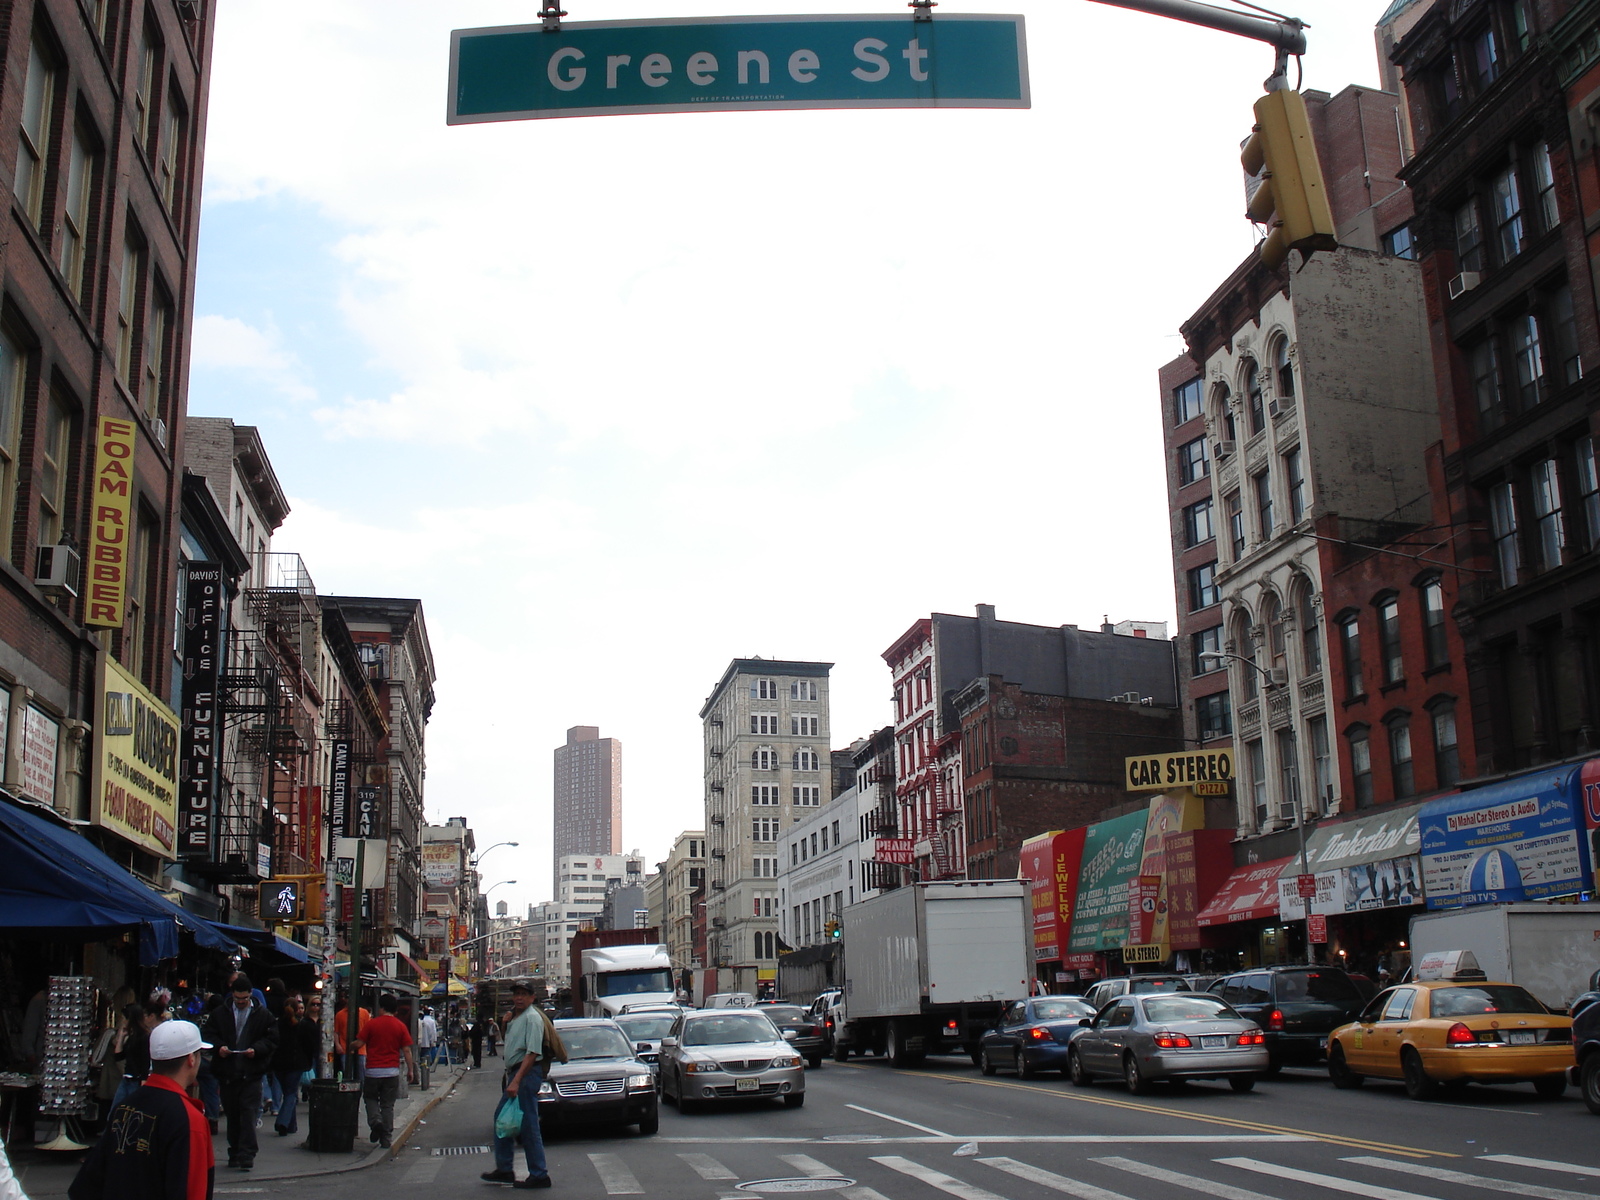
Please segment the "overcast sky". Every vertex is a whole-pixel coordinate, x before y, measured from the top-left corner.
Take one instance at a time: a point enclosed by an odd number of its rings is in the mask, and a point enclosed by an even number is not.
[[[294,509],[274,548],[300,552],[321,592],[420,597],[437,659],[437,702],[427,734],[429,820],[465,814],[482,845],[515,838],[483,865],[513,908],[548,897],[552,752],[570,725],[591,724],[624,742],[624,846],[660,860],[676,832],[702,824],[699,707],[733,656],[833,661],[832,743],[840,748],[891,719],[883,650],[919,616],[992,602],[1003,619],[1097,627],[1102,619],[1174,620],[1155,370],[1183,350],[1176,329],[1252,247],[1236,154],[1273,55],[1264,45],[1080,0],[946,2],[940,11],[1025,13],[1032,80],[1032,110],[695,113],[445,126],[449,30],[533,21],[536,0],[317,0],[316,4],[231,0],[217,7],[190,411],[257,425]],[[1298,0],[1292,10],[1312,24],[1303,84],[1331,91],[1378,82],[1371,27],[1388,0]],[[793,0],[566,0],[571,20],[792,13]],[[900,12],[898,1],[814,10]]]

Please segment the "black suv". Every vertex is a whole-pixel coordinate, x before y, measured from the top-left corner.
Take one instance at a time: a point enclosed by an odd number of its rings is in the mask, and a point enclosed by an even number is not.
[[[1266,1035],[1270,1073],[1275,1073],[1286,1062],[1315,1064],[1325,1056],[1328,1033],[1355,1018],[1364,1005],[1363,995],[1343,969],[1318,966],[1282,966],[1256,969],[1230,975],[1214,983],[1209,990],[1242,1015],[1257,1022]]]
[[[1572,1069],[1572,1081],[1579,1086],[1583,1100],[1591,1113],[1600,1115],[1600,970],[1590,979],[1590,990],[1575,999],[1571,1010],[1573,1014],[1572,1033],[1577,1066]]]

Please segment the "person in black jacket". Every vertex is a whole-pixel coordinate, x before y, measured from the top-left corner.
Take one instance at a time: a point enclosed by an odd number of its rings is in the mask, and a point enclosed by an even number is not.
[[[71,1200],[213,1200],[214,1160],[210,1132],[201,1105],[185,1094],[196,1078],[204,1044],[194,1023],[182,1019],[165,1022],[150,1033],[152,1071],[145,1084],[112,1111],[104,1132],[67,1190]]]
[[[226,1118],[230,1167],[251,1170],[258,1150],[256,1127],[261,1111],[263,1077],[271,1068],[278,1041],[277,1025],[267,1008],[253,1001],[253,984],[241,973],[231,984],[231,1001],[214,1009],[204,1028],[205,1039],[214,1046],[213,1069],[219,1082],[223,1111]]]
[[[282,1098],[277,1110],[275,1133],[281,1137],[297,1132],[296,1108],[302,1073],[314,1068],[321,1048],[321,1031],[316,1022],[305,1015],[303,1002],[297,994],[286,997],[278,1022],[278,1044],[273,1061],[273,1071],[279,1082]]]

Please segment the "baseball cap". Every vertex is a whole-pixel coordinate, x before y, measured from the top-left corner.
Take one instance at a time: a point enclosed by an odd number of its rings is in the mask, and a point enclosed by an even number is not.
[[[199,1028],[191,1022],[179,1019],[173,1019],[160,1024],[150,1033],[149,1052],[152,1062],[163,1062],[183,1058],[198,1050],[211,1049],[211,1045],[202,1041]]]
[[[509,990],[514,993],[522,993],[533,994],[533,988],[529,984],[519,981],[512,984]]]

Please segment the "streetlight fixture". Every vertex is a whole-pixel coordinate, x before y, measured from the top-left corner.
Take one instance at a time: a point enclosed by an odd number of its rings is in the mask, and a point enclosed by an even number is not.
[[[1265,668],[1250,658],[1232,653],[1216,651],[1202,651],[1196,656],[1199,661],[1208,660],[1233,659],[1243,663],[1260,673],[1265,678],[1268,687],[1279,688],[1287,686],[1287,670],[1283,668]],[[1303,876],[1309,873],[1308,866],[1304,808],[1301,798],[1294,797],[1295,825],[1299,842],[1299,875]],[[1305,925],[1305,955],[1307,964],[1313,963],[1314,957],[1310,935],[1311,896],[1301,896]]]
[[[472,865],[475,869],[481,862],[482,858],[486,856],[489,852],[501,846],[508,846],[515,847],[519,846],[519,841],[503,841],[492,845],[475,855],[472,860]]]
[[[486,900],[489,894],[496,888],[510,884],[515,884],[519,881],[513,879],[498,881],[480,894]]]

